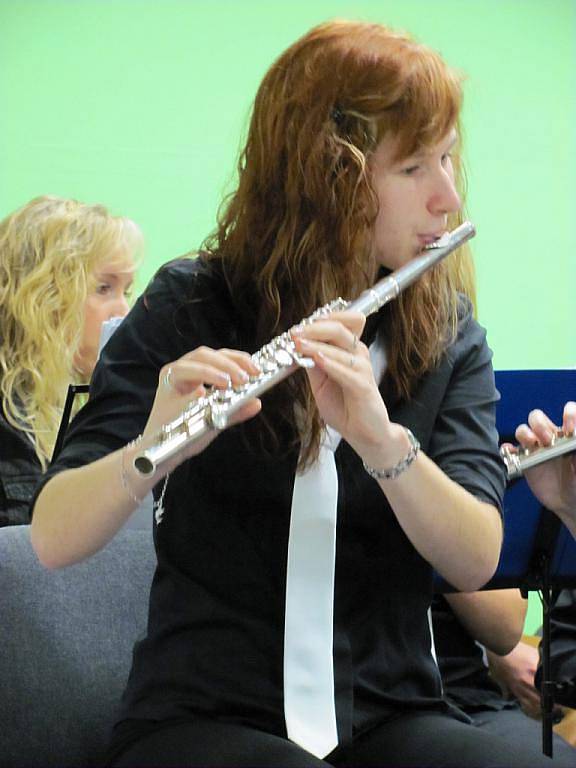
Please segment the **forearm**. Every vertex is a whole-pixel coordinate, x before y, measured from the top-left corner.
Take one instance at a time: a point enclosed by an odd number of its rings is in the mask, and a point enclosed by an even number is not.
[[[49,568],[59,568],[82,560],[105,546],[123,525],[138,505],[133,496],[142,499],[159,479],[141,479],[133,472],[128,473],[129,491],[122,481],[122,451],[117,451],[101,459],[82,467],[63,471],[51,479],[42,490],[35,503],[31,528],[31,538],[33,546],[42,564]],[[125,462],[128,469],[136,447],[126,448]]]
[[[234,350],[213,350],[207,347],[200,347],[161,369],[160,382],[148,420],[138,444],[131,444],[103,458],[76,469],[62,471],[48,482],[37,498],[33,513],[32,542],[40,560],[46,567],[57,568],[76,562],[91,555],[105,545],[123,525],[139,503],[154,486],[184,460],[202,451],[219,433],[211,429],[199,440],[191,442],[168,461],[163,462],[151,477],[144,478],[132,467],[135,454],[156,444],[161,426],[168,423],[196,398],[205,393],[202,382],[218,387],[239,386],[259,371],[247,353]],[[260,411],[260,401],[252,398],[230,418],[230,426],[254,416]]]
[[[446,594],[445,597],[455,614],[471,636],[491,651],[499,655],[508,654],[521,639],[526,612],[527,602],[516,588],[481,592]]]
[[[407,470],[394,480],[379,480],[380,484],[402,528],[417,550],[448,582],[461,591],[471,592],[481,587],[493,574],[497,566],[502,538],[502,530],[500,516],[494,507],[475,498],[445,475],[423,452],[419,452],[417,458]]]

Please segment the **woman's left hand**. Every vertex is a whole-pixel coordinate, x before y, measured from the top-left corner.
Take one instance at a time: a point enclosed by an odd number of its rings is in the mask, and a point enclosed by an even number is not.
[[[340,433],[364,460],[370,463],[370,457],[379,466],[385,466],[387,437],[395,432],[396,425],[391,424],[388,413],[375,381],[368,349],[359,339],[365,324],[365,318],[361,313],[344,312],[331,314],[328,318],[291,330],[299,354],[313,359],[315,366],[307,371],[313,394],[321,416],[326,423]],[[397,451],[391,446],[391,455],[396,456]]]
[[[565,523],[569,522],[576,537],[576,458],[573,454],[557,458],[526,471],[526,479],[531,489],[544,506],[561,516]],[[551,445],[559,429],[543,411],[536,409],[529,414],[528,423],[519,425],[516,431],[516,437],[523,448],[532,448]],[[570,401],[564,405],[562,428],[565,435],[572,435],[576,433],[576,402]]]

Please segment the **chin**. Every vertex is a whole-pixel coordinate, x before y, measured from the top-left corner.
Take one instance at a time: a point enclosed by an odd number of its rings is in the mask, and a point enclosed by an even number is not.
[[[95,360],[89,360],[85,357],[75,357],[73,364],[74,370],[80,377],[86,381],[90,379],[95,366]]]

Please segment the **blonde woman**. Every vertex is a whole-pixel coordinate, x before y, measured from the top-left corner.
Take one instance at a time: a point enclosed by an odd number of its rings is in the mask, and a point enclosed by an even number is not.
[[[0,525],[29,522],[28,505],[40,473],[46,467],[52,452],[68,383],[88,381],[96,361],[102,322],[114,316],[124,316],[128,311],[128,300],[134,277],[135,259],[143,241],[138,227],[128,219],[112,216],[106,208],[51,196],[43,196],[35,199],[5,218],[0,224]]]

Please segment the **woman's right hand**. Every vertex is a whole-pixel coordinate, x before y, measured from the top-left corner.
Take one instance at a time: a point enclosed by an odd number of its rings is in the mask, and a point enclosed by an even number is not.
[[[520,641],[511,652],[503,656],[488,652],[490,673],[500,686],[506,696],[516,698],[519,702],[526,715],[535,718],[540,718],[540,697],[534,683],[535,675],[539,661],[539,656],[537,648],[524,642]]]
[[[248,354],[235,350],[200,347],[161,368],[155,399],[141,441],[122,448],[86,465],[60,472],[46,483],[36,501],[31,531],[32,542],[39,559],[48,568],[58,568],[82,560],[102,548],[116,533],[157,482],[187,458],[199,453],[213,440],[218,432],[211,432],[162,465],[150,476],[143,476],[134,470],[133,461],[137,453],[150,447],[158,441],[158,434],[162,426],[175,419],[195,399],[206,393],[205,385],[220,389],[243,384],[247,377],[260,373]],[[251,418],[259,412],[261,405],[259,399],[251,399],[229,420],[233,424]]]
[[[236,350],[224,349],[215,350],[205,346],[201,346],[178,359],[166,365],[160,370],[159,381],[152,409],[138,449],[140,451],[157,443],[159,430],[166,424],[178,417],[191,402],[206,394],[206,386],[211,386],[218,390],[245,384],[251,376],[259,375],[260,371],[247,353]],[[186,459],[201,452],[217,435],[218,431],[210,431],[199,440],[192,443],[167,463],[157,477],[165,474]],[[254,397],[230,418],[230,426],[253,417],[261,410],[261,401]]]

